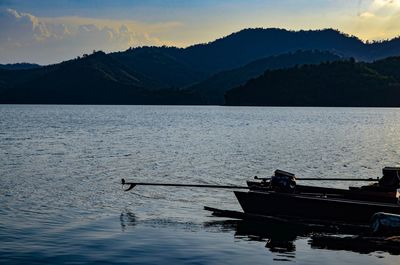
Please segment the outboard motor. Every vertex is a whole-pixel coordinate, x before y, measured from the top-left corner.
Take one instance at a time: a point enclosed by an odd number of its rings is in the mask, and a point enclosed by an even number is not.
[[[386,167],[382,169],[383,175],[380,179],[379,181],[379,185],[381,188],[394,190],[395,192],[399,187],[400,189],[400,167]]]
[[[281,192],[293,193],[295,190],[296,185],[296,181],[295,174],[280,170],[276,170],[270,181],[270,186],[273,190]]]

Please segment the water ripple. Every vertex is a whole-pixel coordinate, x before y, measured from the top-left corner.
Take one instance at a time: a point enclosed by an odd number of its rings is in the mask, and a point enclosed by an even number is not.
[[[316,263],[314,257],[320,255],[325,264],[337,264],[336,251],[330,254],[321,250],[310,249],[306,241],[297,238],[292,245],[255,242],[253,235],[236,243],[235,230],[226,226],[221,229],[203,227],[210,220],[210,216],[201,210],[205,205],[238,210],[238,205],[231,191],[137,186],[133,192],[122,192],[120,178],[146,182],[166,182],[235,185],[243,185],[245,180],[258,176],[268,176],[277,168],[286,169],[300,176],[315,177],[380,177],[382,167],[399,165],[400,143],[400,111],[395,109],[343,108],[278,108],[127,106],[52,106],[0,105],[0,243],[0,260],[8,263],[92,263],[96,262],[115,263],[155,264],[162,262],[197,264],[204,263],[211,264],[270,261],[294,261],[301,264]],[[384,260],[372,256],[360,256],[345,252],[341,261],[351,263],[397,264],[395,257],[383,253]],[[344,187],[348,184],[323,182],[327,186]],[[294,246],[292,254],[287,251]]]

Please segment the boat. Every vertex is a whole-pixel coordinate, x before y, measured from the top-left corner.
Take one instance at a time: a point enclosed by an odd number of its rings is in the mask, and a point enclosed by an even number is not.
[[[337,178],[333,179],[315,178],[304,178],[300,180],[326,180],[349,181],[349,180],[356,181],[369,181],[376,182],[374,184],[358,187],[353,187],[351,186],[347,189],[332,188],[326,187],[303,185],[295,184],[292,191],[293,193],[304,194],[309,194],[330,195],[330,197],[342,198],[366,201],[392,203],[397,204],[400,196],[400,185],[396,182],[387,181],[387,178],[397,177],[397,173],[400,172],[400,168],[386,167],[382,169],[384,177],[375,179],[371,178],[365,179],[341,179]],[[273,177],[267,178],[261,178],[255,177],[258,181],[247,181],[247,185],[250,190],[267,191],[276,190],[273,184],[270,180],[274,178],[274,177],[296,179],[295,174],[277,169],[275,172]]]
[[[347,189],[332,188],[326,187],[303,185],[298,185],[297,183],[295,193],[304,194],[315,194],[324,195],[328,194],[340,198],[344,198],[376,202],[383,202],[396,204],[398,201],[397,195],[398,191],[390,190],[392,191],[373,191],[359,187],[350,187]],[[266,183],[251,181],[247,181],[247,185],[250,190],[267,191],[272,190],[267,181]]]
[[[257,186],[248,182],[250,192],[233,191],[236,197],[245,213],[272,216],[279,216],[287,218],[305,218],[309,219],[332,220],[364,224],[369,223],[371,218],[375,213],[382,212],[400,215],[399,194],[399,184],[400,180],[399,176],[400,168],[383,168],[384,176],[379,180],[377,184],[348,190],[308,186],[302,186],[296,185],[296,179],[294,174],[279,170],[275,171],[275,175],[270,178],[268,184],[266,182]]]
[[[400,205],[391,203],[375,202],[349,199],[339,198],[328,195],[287,193],[272,191],[247,191],[249,192],[233,191],[236,197],[245,213],[272,216],[289,217],[326,220],[333,220],[356,223],[365,224],[369,223],[372,216],[378,212],[383,212],[395,214],[400,214]]]
[[[379,179],[366,179],[364,180],[379,182],[367,186],[352,188],[348,190],[312,186],[296,185],[296,175],[285,171],[276,170],[275,175],[256,184],[248,181],[247,186],[204,184],[164,183],[131,182],[121,178],[122,186],[128,185],[127,191],[131,190],[138,185],[147,186],[190,187],[204,188],[235,189],[234,193],[242,208],[245,215],[237,212],[224,212],[224,214],[247,218],[251,215],[251,218],[272,219],[276,217],[280,220],[289,220],[293,218],[302,219],[310,219],[360,223],[367,224],[375,213],[381,212],[398,215],[400,214],[400,206],[399,202],[400,194],[400,168],[383,168],[383,176]],[[352,180],[361,181],[362,179],[324,179],[317,180]],[[298,178],[298,180],[312,180],[305,178]],[[238,190],[245,190],[248,192],[242,192]]]

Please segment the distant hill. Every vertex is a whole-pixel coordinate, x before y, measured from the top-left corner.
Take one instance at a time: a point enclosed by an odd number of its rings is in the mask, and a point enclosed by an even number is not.
[[[0,69],[0,103],[68,103],[91,104],[201,104],[220,103],[222,94],[231,87],[245,82],[247,78],[253,78],[267,69],[286,68],[294,65],[317,63],[325,60],[328,52],[340,57],[352,57],[359,61],[370,61],[400,54],[400,38],[376,43],[364,43],[356,38],[332,29],[301,31],[291,31],[274,28],[270,29],[246,29],[208,43],[195,45],[186,48],[166,47],[146,47],[132,48],[125,51],[107,54],[99,53],[53,65],[38,67],[25,65],[22,70]],[[319,50],[322,54],[317,54],[309,61],[305,58],[292,59],[284,57],[265,59],[272,56],[281,56],[286,53],[294,53],[298,50]],[[390,69],[380,69],[389,75]]]
[[[158,81],[160,85],[165,88],[178,88],[207,77],[210,73],[206,70],[201,69],[195,65],[189,63],[182,55],[183,49],[172,47],[139,47],[141,48],[129,49],[126,51],[109,54],[114,58],[120,61],[133,70]]]
[[[265,58],[254,61],[241,67],[230,70],[220,72],[203,81],[202,81],[185,89],[191,91],[195,91],[201,95],[208,104],[224,104],[224,94],[228,90],[243,84],[250,79],[257,77],[262,74],[267,70],[294,67],[292,66],[307,64],[317,64],[323,62],[333,61],[342,59],[341,57],[326,51],[322,52],[317,50],[305,51],[298,50],[298,51]]]
[[[399,74],[394,72],[392,68],[399,69],[400,65],[400,58],[390,58],[372,63],[357,63],[353,60],[325,63],[318,65],[306,65],[299,67],[270,71],[266,71],[263,75],[227,92],[225,96],[226,101],[226,105],[274,106],[344,106],[385,107],[400,107],[400,83]]]
[[[160,81],[166,87],[180,87],[189,86],[205,79],[216,73],[240,67],[256,60],[263,58],[301,50],[313,50],[328,51],[342,57],[352,57],[359,61],[371,61],[392,56],[400,55],[400,38],[381,42],[366,44],[357,38],[332,29],[291,31],[283,29],[272,28],[266,29],[256,28],[254,29],[245,29],[208,43],[194,45],[186,48],[164,47],[142,47],[129,49],[124,52],[112,53],[116,58],[136,71]]]
[[[385,59],[376,61],[372,64],[369,64],[369,67],[373,68],[376,71],[384,75],[393,77],[394,78],[399,81],[400,81],[400,56],[396,57],[389,57]]]
[[[96,52],[96,53],[77,59],[54,65],[44,67],[40,71],[36,69],[20,71],[18,74],[14,71],[0,71],[0,79],[2,75],[7,77],[14,76],[9,87],[3,89],[0,95],[0,102],[7,103],[12,103],[79,104],[183,104],[187,102],[195,103],[190,92],[182,92],[175,90],[157,91],[158,83],[140,74],[135,72],[110,56],[102,52]]]
[[[22,70],[29,69],[40,68],[41,66],[42,65],[27,63],[17,63],[13,64],[0,64],[0,69],[9,70]]]
[[[259,28],[253,29],[245,29],[214,41],[206,44],[199,44],[186,48],[183,53],[185,58],[212,72],[217,72],[234,68],[244,65],[258,59],[299,50],[311,50],[330,51],[336,54],[347,57],[354,57],[361,60],[369,59],[368,52],[364,49],[365,44],[355,37],[352,37],[332,29],[304,31],[291,31],[283,29],[271,28],[267,29]]]

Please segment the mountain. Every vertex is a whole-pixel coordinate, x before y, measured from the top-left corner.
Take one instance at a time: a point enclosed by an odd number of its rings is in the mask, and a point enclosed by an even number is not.
[[[164,68],[179,69],[184,69],[190,73],[186,83],[214,73],[239,67],[261,58],[302,50],[312,50],[329,51],[343,57],[353,57],[358,60],[365,61],[371,61],[391,56],[400,55],[400,42],[398,38],[386,41],[373,43],[365,43],[356,37],[345,34],[333,29],[289,31],[284,29],[272,28],[264,29],[262,27],[242,30],[208,43],[192,45],[186,48],[164,47],[147,47],[131,48],[124,52],[113,54],[138,71],[142,70],[150,75],[160,73],[156,69]]]
[[[370,67],[374,69],[376,71],[380,73],[385,75],[394,77],[396,80],[400,80],[400,72],[399,68],[400,64],[400,57],[388,57],[388,58],[381,60],[376,61],[372,64],[370,64]]]
[[[238,67],[258,59],[262,58],[300,50],[312,50],[331,51],[337,54],[347,57],[354,57],[358,59],[365,59],[364,50],[365,44],[355,37],[352,37],[332,29],[304,31],[291,31],[283,29],[269,28],[270,29],[257,28],[253,29],[245,29],[207,44],[200,44],[188,47],[184,51],[184,57],[201,67],[207,69],[211,72],[217,72]]]
[[[353,60],[341,61],[325,63],[318,65],[307,65],[286,69],[267,71],[261,76],[255,79],[248,81],[245,85],[237,87],[227,92],[225,96],[226,101],[226,105],[279,106],[338,106],[391,107],[400,107],[400,81],[398,73],[393,74],[391,67],[400,68],[400,58],[391,58],[371,63],[357,63]]]
[[[29,69],[40,68],[41,66],[42,65],[27,63],[17,63],[13,64],[0,64],[0,69],[9,70],[22,70]]]
[[[207,77],[210,73],[190,64],[182,55],[183,49],[172,47],[141,47],[133,49],[129,49],[126,51],[109,54],[114,58],[120,61],[133,70],[158,81],[165,88],[178,88]]]
[[[230,70],[220,72],[211,76],[211,77],[205,80],[191,86],[185,89],[191,91],[195,91],[201,95],[208,104],[224,104],[224,96],[225,92],[232,88],[236,87],[243,84],[250,79],[257,77],[265,72],[266,70],[271,69],[289,68],[297,65],[310,64],[317,64],[323,62],[334,61],[342,58],[330,52],[324,52],[316,50],[306,51],[297,50],[298,51],[260,59],[252,62],[241,67]]]
[[[9,82],[9,86],[2,89],[0,96],[0,102],[7,103],[40,103],[51,104],[53,103],[62,104],[158,104],[162,103],[169,104],[181,104],[187,102],[185,101],[196,103],[191,99],[192,93],[173,90],[163,91],[156,90],[160,85],[155,81],[132,70],[110,56],[102,52],[97,52],[82,58],[68,61],[58,64],[44,67],[39,71],[38,69],[18,71],[0,71],[0,77],[5,76],[12,80]]]
[[[356,38],[331,29],[303,31],[291,31],[273,28],[267,29],[255,28],[257,29],[245,29],[208,43],[194,45],[186,48],[166,47],[145,47],[131,48],[123,52],[115,52],[110,55],[139,73],[158,80],[165,88],[178,87],[185,87],[201,81],[219,72],[237,68],[259,59],[299,50],[314,50],[329,51],[343,57],[353,57],[359,60],[369,60],[380,58],[379,56],[388,57],[381,54],[385,51],[379,51],[370,54],[367,44]],[[392,49],[390,55],[400,54],[400,44],[398,49]],[[380,46],[374,46],[377,51]]]
[[[311,50],[328,51],[342,57],[352,57],[359,61],[372,61],[392,56],[400,55],[400,38],[380,42],[366,43],[357,38],[332,29],[293,31],[275,28],[254,28],[242,30],[208,43],[192,45],[186,48],[166,47],[145,47],[131,48],[123,52],[109,54],[137,72],[156,80],[166,88],[188,87],[200,82],[220,72],[229,70],[243,66],[259,59],[302,50]]]
[[[132,48],[122,52],[98,53],[53,65],[20,70],[8,70],[0,69],[0,103],[58,103],[127,104],[171,104],[199,104],[220,102],[222,93],[230,86],[242,83],[245,78],[251,78],[269,68],[273,69],[306,63],[299,59],[298,63],[282,62],[275,58],[276,63],[257,60],[286,53],[294,53],[298,50],[318,50],[322,52],[329,52],[341,57],[353,57],[358,61],[370,61],[400,54],[400,38],[376,43],[364,43],[355,37],[347,35],[333,29],[300,31],[291,31],[273,28],[271,29],[246,29],[208,43],[190,46],[186,48],[166,47],[146,47]],[[222,83],[223,87],[215,90],[215,86]],[[326,60],[316,58],[315,62]]]

